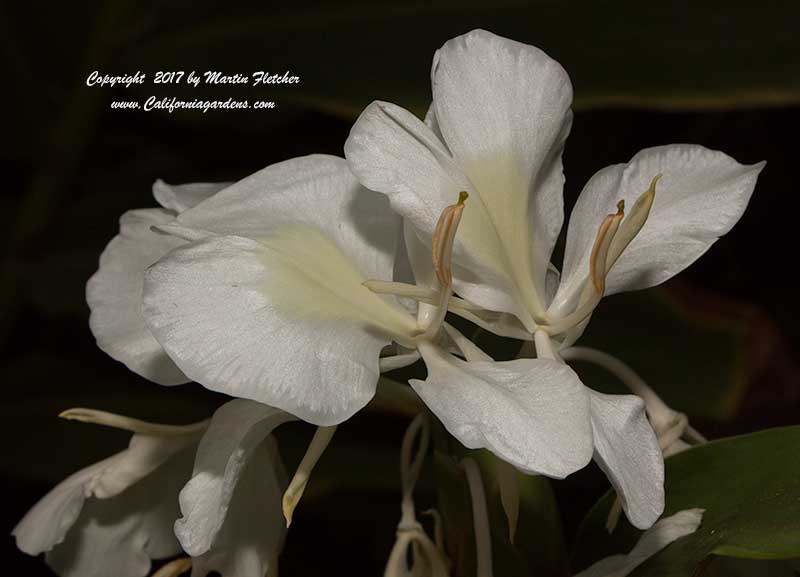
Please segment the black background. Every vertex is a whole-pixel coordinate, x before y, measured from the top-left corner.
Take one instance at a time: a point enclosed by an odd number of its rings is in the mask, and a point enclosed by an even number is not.
[[[87,88],[83,81],[96,64],[85,57],[86,34],[96,23],[97,6],[74,6],[66,17],[64,7],[5,6],[4,85],[1,201],[3,253],[0,365],[2,389],[2,476],[6,497],[0,528],[6,535],[24,512],[60,478],[124,446],[125,435],[58,420],[55,416],[62,408],[87,405],[167,422],[187,422],[205,416],[224,399],[195,385],[165,389],[139,378],[96,348],[88,326],[83,289],[106,242],[117,233],[117,218],[127,209],[154,206],[149,188],[157,177],[173,183],[238,179],[276,161],[316,152],[340,155],[352,121],[347,112],[324,110],[293,101],[291,90],[277,93],[278,109],[253,115],[229,111],[177,115],[109,110],[109,101],[127,96],[126,89]],[[735,229],[680,277],[680,290],[693,289],[758,308],[777,335],[768,354],[767,369],[755,377],[735,419],[697,424],[712,437],[796,422],[800,401],[796,354],[800,339],[798,293],[798,145],[800,109],[790,90],[778,98],[743,69],[743,86],[765,97],[721,104],[699,98],[672,107],[658,101],[656,109],[630,101],[614,107],[579,107],[565,154],[567,205],[572,204],[586,179],[610,163],[625,162],[642,147],[689,141],[724,151],[745,164],[768,160],[747,212]],[[399,514],[399,494],[345,492],[302,504],[290,533],[281,568],[282,575],[331,575],[380,575]],[[398,447],[405,421],[361,414],[342,429],[340,438],[373,450]],[[572,532],[581,512],[606,488],[596,471],[588,470],[557,486],[564,509],[566,533]],[[457,31],[447,30],[415,43],[414,30],[405,28],[385,42],[412,42],[407,60],[391,61],[391,66],[419,66],[420,54],[428,54]],[[44,563],[17,552],[10,537],[3,537],[3,574],[49,575]],[[725,62],[726,27],[712,28],[720,49],[713,54],[696,53],[692,76],[707,58],[704,83],[713,86],[717,62]],[[359,51],[330,44],[331,53],[315,56],[343,70],[360,66]],[[753,32],[752,43],[794,28],[789,12]],[[263,59],[291,68],[294,53],[306,57],[302,34],[279,54],[265,54]],[[369,67],[361,72],[363,103],[375,98],[406,102],[375,90]],[[107,51],[122,51],[138,37],[123,27],[114,28]],[[144,12],[149,29],[162,30],[176,18],[150,7]],[[797,53],[783,53],[787,87],[797,83]],[[134,72],[127,64],[117,64],[101,50],[94,55],[109,72]],[[602,62],[588,74],[573,76],[579,103],[584,78],[603,77]],[[426,64],[416,72],[418,93],[427,94]],[[190,15],[195,27],[210,19],[208,7]],[[252,89],[226,88],[223,95],[253,98]],[[309,428],[293,424],[285,434],[308,438]],[[208,54],[199,54],[184,68],[201,70]],[[236,72],[235,50],[218,58]],[[679,23],[692,17],[677,8],[667,16]],[[620,76],[619,62],[605,62],[609,76]],[[696,33],[688,23],[674,35]],[[635,61],[636,44],[622,47]],[[287,17],[276,7],[274,19]],[[662,39],[642,38],[642,45]]]

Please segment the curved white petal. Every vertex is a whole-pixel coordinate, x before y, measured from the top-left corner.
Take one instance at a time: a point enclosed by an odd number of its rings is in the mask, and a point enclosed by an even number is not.
[[[276,163],[226,188],[211,198],[180,214],[174,223],[175,227],[183,227],[186,234],[198,239],[210,234],[240,236],[256,240],[269,235],[278,227],[305,225],[318,229],[337,244],[367,278],[391,279],[392,270],[401,219],[390,209],[385,197],[362,187],[350,171],[345,159],[327,155],[311,155]]]
[[[90,498],[109,499],[120,494],[171,461],[177,455],[188,448],[193,448],[200,439],[199,432],[165,437],[134,434],[127,449],[77,472],[58,485],[37,503],[16,526],[13,531],[20,549],[32,555],[47,551],[64,540],[65,536],[81,514],[85,501]]]
[[[183,516],[175,524],[175,532],[186,552],[193,556],[203,555],[213,548],[219,552],[215,555],[225,555],[221,546],[221,541],[228,541],[231,534],[240,533],[248,523],[259,524],[261,520],[231,519],[229,525],[243,524],[242,527],[223,528],[233,512],[247,507],[248,493],[252,488],[246,471],[252,462],[261,461],[269,466],[265,469],[258,464],[251,467],[250,473],[268,472],[259,482],[258,491],[264,494],[252,503],[255,508],[274,499],[274,510],[266,516],[277,518],[285,531],[281,506],[282,485],[286,484],[281,461],[272,445],[265,447],[264,440],[276,427],[295,418],[286,412],[255,402],[242,399],[236,399],[225,404],[216,411],[198,448],[192,478],[180,492],[180,505]],[[260,534],[247,537],[247,541],[263,538],[269,540],[272,536]],[[217,538],[221,530],[224,534],[222,540]],[[254,512],[253,516],[264,516]]]
[[[646,416],[644,401],[635,395],[606,395],[590,390],[591,408],[591,419],[595,448],[594,459],[607,476],[617,492],[627,517],[634,526],[641,529],[649,528],[664,511],[664,466],[662,454],[655,434]]]
[[[454,285],[458,293],[487,308],[522,315],[526,314],[519,304],[511,271],[502,243],[480,196],[449,154],[446,148],[430,128],[406,110],[386,102],[374,102],[364,110],[355,124],[345,145],[345,154],[352,171],[364,185],[387,195],[395,211],[409,221],[416,230],[424,246],[430,247],[430,240],[441,212],[456,201],[461,190],[471,194],[466,203],[454,245]]]
[[[152,231],[150,227],[165,224],[174,219],[174,214],[162,209],[144,209],[126,212],[120,219],[120,233],[110,241],[100,258],[99,270],[89,279],[86,288],[86,298],[91,311],[89,324],[99,348],[141,376],[160,384],[169,385],[185,383],[189,380],[169,358],[147,328],[140,311],[144,270],[174,248],[185,242],[179,239]]]
[[[286,523],[281,511],[281,498],[287,484],[286,476],[273,438],[268,438],[254,449],[243,468],[227,509],[225,521],[216,536],[213,546],[205,553],[193,559],[192,576],[204,577],[211,571],[216,571],[223,577],[260,577],[277,575],[278,559],[286,533]]]
[[[190,183],[178,185],[172,185],[168,184],[159,178],[152,186],[154,198],[161,206],[176,213],[180,213],[194,206],[212,196],[232,183],[227,182],[217,183]]]
[[[420,347],[428,369],[428,377],[425,381],[411,380],[410,384],[451,433],[467,448],[486,448],[507,462],[526,472],[561,478],[585,466],[592,457],[592,431],[587,390],[573,371],[562,363],[544,359],[523,359],[506,362],[465,362],[431,346],[424,346]]]
[[[476,30],[448,41],[435,55],[432,70],[433,105],[436,119],[444,141],[458,164],[478,190],[514,266],[528,268],[533,260],[533,270],[524,271],[533,275],[539,295],[545,295],[545,275],[552,251],[563,223],[563,174],[561,154],[571,123],[572,86],[565,70],[554,60],[537,48],[507,39],[483,30]]]
[[[194,451],[199,439],[199,433],[164,437],[133,435],[128,449],[76,473],[57,486],[32,508],[14,529],[18,548],[34,556],[46,551],[48,564],[61,576],[78,577],[140,577],[150,573],[150,559],[159,559],[179,553],[180,547],[172,531],[172,526],[179,513],[177,496],[181,486],[189,478]]]
[[[601,560],[573,577],[625,577],[645,561],[663,549],[668,545],[680,538],[694,533],[701,524],[704,509],[687,509],[660,520],[648,530],[643,533],[636,545],[628,554],[615,555]]]
[[[580,195],[570,218],[561,283],[554,305],[562,309],[569,308],[564,303],[578,293],[589,267],[589,257],[599,224],[606,215],[615,211],[617,202],[622,199],[629,209],[649,187],[654,177],[661,174],[647,221],[610,271],[606,281],[606,294],[651,287],[667,280],[687,267],[703,254],[717,239],[731,229],[744,212],[764,163],[747,166],[740,164],[726,154],[696,145],[681,144],[644,149],[635,155],[628,164],[613,165],[601,170],[591,178]]]
[[[381,348],[392,340],[417,331],[414,318],[361,285],[366,278],[338,245],[314,228],[298,226],[278,229],[260,242],[240,237],[213,237],[175,250],[147,271],[142,309],[151,330],[185,374],[206,387],[238,397],[256,400],[289,412],[316,425],[332,425],[341,422],[363,407],[373,397],[379,373],[378,359]],[[349,246],[350,252],[371,251],[372,246]],[[360,262],[368,262],[371,256],[365,253]]]

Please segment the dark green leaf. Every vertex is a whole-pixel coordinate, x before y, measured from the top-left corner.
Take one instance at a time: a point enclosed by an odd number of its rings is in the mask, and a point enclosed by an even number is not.
[[[800,426],[774,429],[715,441],[669,458],[666,462],[666,516],[685,509],[698,507],[706,510],[701,527],[692,535],[683,538],[668,547],[637,569],[632,575],[657,575],[663,577],[691,577],[710,555],[738,557],[753,559],[784,559],[800,556],[800,452]],[[599,559],[612,554],[630,550],[640,534],[624,521],[611,536],[603,526],[614,496],[608,493],[592,510],[583,522],[575,550],[576,568],[582,568]]]

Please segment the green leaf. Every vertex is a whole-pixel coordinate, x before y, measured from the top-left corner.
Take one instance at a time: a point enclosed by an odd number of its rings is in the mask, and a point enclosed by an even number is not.
[[[666,516],[685,509],[698,507],[706,510],[701,527],[695,533],[672,544],[640,567],[632,575],[656,575],[664,577],[691,577],[713,555],[758,559],[786,559],[800,556],[800,426],[775,429],[714,441],[666,459]],[[576,568],[582,568],[610,554],[630,551],[640,534],[624,520],[611,536],[605,531],[604,524],[614,496],[610,492],[600,500],[583,521],[575,550]]]
[[[519,517],[514,543],[510,542],[508,522],[502,503],[497,475],[498,459],[489,451],[466,451],[437,426],[434,430],[434,471],[439,511],[443,515],[448,553],[453,564],[452,574],[456,577],[473,577],[475,573],[475,547],[469,488],[459,461],[466,456],[474,459],[480,467],[485,489],[491,527],[494,574],[506,577],[562,577],[567,575],[566,553],[559,514],[549,480],[545,478],[517,473],[519,488]]]

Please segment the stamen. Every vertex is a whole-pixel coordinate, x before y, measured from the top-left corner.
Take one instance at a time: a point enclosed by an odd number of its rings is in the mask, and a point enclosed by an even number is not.
[[[606,264],[606,272],[608,272],[622,253],[643,227],[648,218],[655,197],[656,185],[662,176],[662,174],[658,174],[652,180],[649,188],[637,199],[628,216],[623,222],[609,249]]]
[[[133,418],[104,411],[78,407],[66,410],[58,414],[61,418],[112,427],[138,434],[154,436],[177,436],[198,433],[204,431],[208,428],[209,420],[199,422],[187,425],[168,425],[148,422]]]
[[[590,277],[598,294],[602,295],[605,289],[606,265],[606,261],[609,249],[615,235],[624,216],[624,200],[620,200],[617,205],[618,211],[614,214],[607,215],[600,226],[593,246],[590,258]]]
[[[621,222],[624,216],[624,201],[620,200],[617,205],[617,212],[606,216],[600,226],[590,256],[590,269],[589,274],[592,284],[584,286],[577,308],[567,316],[544,325],[540,328],[551,335],[560,334],[579,324],[592,313],[604,294],[606,277],[608,270],[606,265],[611,244],[616,237]]]
[[[192,559],[189,557],[181,557],[163,565],[159,570],[154,573],[151,577],[176,577],[188,571],[192,568]]]
[[[468,197],[467,191],[460,191],[457,203],[449,206],[444,209],[438,221],[434,231],[432,242],[433,268],[442,287],[449,288],[452,283],[452,252],[456,231],[465,207],[465,202]]]
[[[282,505],[284,515],[288,529],[291,524],[293,513],[303,494],[313,469],[330,442],[336,430],[336,426],[325,427],[319,426],[301,461],[296,472],[283,496]]]
[[[428,321],[427,328],[417,337],[418,341],[432,339],[438,332],[446,315],[449,302],[452,295],[452,255],[455,237],[468,196],[467,191],[460,191],[457,203],[444,209],[435,228],[432,244],[432,255],[433,267],[440,284],[439,301],[437,305],[436,315]]]

